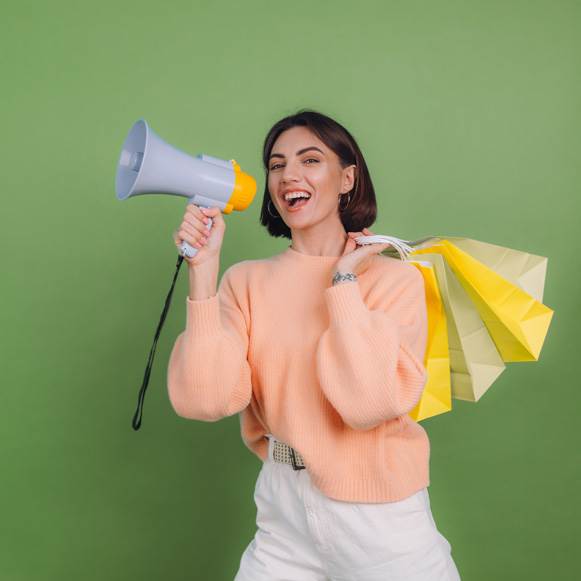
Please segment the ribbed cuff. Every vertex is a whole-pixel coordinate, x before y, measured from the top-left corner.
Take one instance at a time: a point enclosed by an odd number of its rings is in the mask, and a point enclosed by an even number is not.
[[[218,334],[221,325],[220,312],[220,302],[217,295],[204,300],[195,301],[187,297],[186,304],[187,313],[186,322],[186,335],[187,339],[195,341],[201,341],[211,336]]]
[[[354,281],[330,287],[325,290],[325,296],[329,313],[331,326],[336,326],[345,321],[359,320],[370,313],[361,296],[359,284]]]

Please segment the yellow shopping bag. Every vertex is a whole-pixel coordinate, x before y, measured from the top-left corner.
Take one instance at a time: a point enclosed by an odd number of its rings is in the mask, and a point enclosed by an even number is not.
[[[504,361],[529,361],[538,359],[551,319],[553,311],[519,288],[456,246],[447,239],[442,238],[429,241],[429,246],[414,251],[411,255],[419,258],[423,254],[438,253],[445,257],[452,270],[473,302],[486,325]]]
[[[417,240],[407,241],[388,236],[374,235],[355,238],[358,244],[386,243],[391,245],[382,254],[411,262],[419,260],[432,263],[447,322],[447,339],[449,347],[451,397],[476,402],[505,368],[504,362],[537,360],[549,327],[553,311],[541,303],[545,279],[547,259],[519,251],[469,239],[453,237],[425,237]],[[425,276],[429,315],[436,321],[437,306],[429,300],[431,280],[425,273],[430,271],[417,265]],[[426,354],[425,367],[430,370],[431,349]]]
[[[449,349],[451,392],[451,398],[475,402],[481,397],[505,369],[504,363],[483,321],[471,300],[442,255],[438,254],[421,254],[421,260],[432,263],[446,317]]]
[[[414,421],[419,421],[451,410],[450,360],[449,355],[446,317],[433,267],[430,262],[412,262],[420,271],[424,279],[425,286],[428,320],[427,344],[424,364],[428,373],[428,380],[422,396],[415,408],[409,414]]]
[[[538,301],[542,303],[548,258],[544,257],[471,239],[454,237],[443,237],[460,249],[513,284]]]

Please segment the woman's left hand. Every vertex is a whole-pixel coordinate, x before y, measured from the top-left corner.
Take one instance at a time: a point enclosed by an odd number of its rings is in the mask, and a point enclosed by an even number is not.
[[[357,246],[354,239],[361,236],[370,236],[374,234],[364,227],[363,232],[348,232],[349,239],[346,242],[343,253],[334,265],[332,273],[334,286],[354,279],[351,275],[360,276],[371,264],[374,256],[380,253],[387,248],[390,244],[372,244]]]

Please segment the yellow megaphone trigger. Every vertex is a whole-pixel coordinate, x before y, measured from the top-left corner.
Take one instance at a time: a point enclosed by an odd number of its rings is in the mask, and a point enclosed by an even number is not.
[[[233,210],[241,211],[246,209],[252,201],[257,191],[257,183],[253,177],[241,171],[240,166],[232,159],[230,163],[232,163],[235,174],[235,183],[232,194],[223,211],[224,214],[228,214]]]

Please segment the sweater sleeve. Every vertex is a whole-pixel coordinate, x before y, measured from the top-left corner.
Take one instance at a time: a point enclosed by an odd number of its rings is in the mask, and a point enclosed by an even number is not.
[[[427,317],[423,279],[411,270],[395,299],[386,298],[383,310],[369,310],[362,298],[358,282],[352,282],[330,288],[325,291],[330,320],[330,325],[321,338],[317,350],[317,373],[323,392],[346,424],[357,430],[369,430],[386,421],[409,413],[420,399],[427,380],[427,373],[423,365],[427,331]]]
[[[247,361],[248,335],[245,317],[232,298],[232,294],[223,279],[217,296],[201,301],[187,300],[186,330],[177,338],[170,360],[168,374],[168,388],[170,400],[177,414],[190,419],[213,421],[235,414],[246,408],[250,401],[252,391],[249,365]]]

